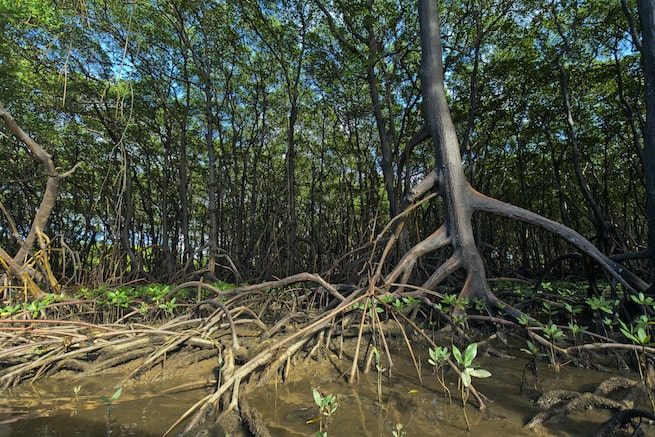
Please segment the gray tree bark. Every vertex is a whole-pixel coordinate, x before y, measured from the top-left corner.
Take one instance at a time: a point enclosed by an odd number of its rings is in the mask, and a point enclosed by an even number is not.
[[[648,246],[647,250],[650,261],[650,282],[655,284],[655,0],[637,0],[641,26],[642,38],[640,50],[641,54],[641,62],[645,84],[646,122],[643,134],[644,141],[643,160],[645,176],[646,202],[646,207],[648,226]]]

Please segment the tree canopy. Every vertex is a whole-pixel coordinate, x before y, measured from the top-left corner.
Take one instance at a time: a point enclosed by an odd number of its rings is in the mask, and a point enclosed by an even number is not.
[[[242,282],[307,271],[329,274],[332,280],[351,282],[364,275],[371,261],[367,251],[390,219],[405,208],[413,188],[435,166],[433,145],[421,134],[425,121],[419,74],[421,47],[415,1],[206,1],[72,2],[36,0],[28,2],[0,2],[3,41],[0,45],[0,101],[24,131],[51,157],[57,178],[6,125],[2,127],[0,248],[21,265],[35,242],[28,241],[49,180],[58,181],[58,197],[47,222],[36,226],[56,250],[49,261],[60,279],[99,283],[137,279],[174,283],[195,274]],[[649,248],[646,179],[649,158],[644,140],[648,125],[639,13],[636,3],[459,0],[440,3],[445,91],[459,143],[465,177],[475,190],[565,224],[593,242],[605,254],[622,260],[647,281],[651,281],[652,264],[628,255]],[[535,277],[560,256],[574,250],[568,243],[534,226],[476,212],[473,218],[474,237],[488,275]],[[442,203],[427,201],[411,211],[398,248],[384,260],[393,266],[408,248],[430,235],[444,219]],[[449,254],[434,250],[413,273],[421,284]],[[555,265],[562,275],[581,271],[578,259]]]

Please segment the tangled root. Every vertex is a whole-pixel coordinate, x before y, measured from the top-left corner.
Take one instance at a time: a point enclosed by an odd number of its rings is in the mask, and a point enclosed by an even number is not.
[[[608,409],[618,412],[600,427],[595,436],[602,437],[606,436],[617,427],[631,424],[634,418],[655,420],[655,416],[649,413],[638,410],[634,408],[640,398],[647,396],[646,388],[641,382],[622,377],[614,377],[608,379],[600,384],[593,393],[589,392],[584,393],[568,390],[552,390],[544,392],[536,402],[544,410],[536,415],[524,426],[528,429],[533,429],[545,423],[565,420],[570,414],[589,411],[595,409]],[[618,400],[608,397],[619,390],[627,392]],[[641,425],[633,425],[634,430]]]

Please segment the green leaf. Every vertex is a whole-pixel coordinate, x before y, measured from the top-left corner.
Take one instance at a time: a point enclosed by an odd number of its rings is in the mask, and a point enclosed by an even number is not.
[[[429,348],[429,354],[430,358],[429,362],[434,365],[437,360],[437,352],[436,348]]]
[[[649,344],[648,343],[650,339],[650,335],[649,335],[645,332],[644,328],[639,328],[637,332],[637,338],[640,344],[643,345]]]
[[[534,344],[530,341],[528,339],[527,344],[528,348],[521,348],[521,351],[523,351],[529,354],[534,355],[540,355],[539,352],[539,348]]]
[[[529,317],[523,314],[517,319],[517,320],[520,325],[528,326],[526,325],[528,325],[530,321]]]
[[[122,388],[120,388],[112,395],[111,400],[113,401],[117,400],[121,395],[122,393]]]
[[[469,374],[474,377],[481,378],[487,378],[491,376],[491,374],[489,371],[482,369],[473,369]]]
[[[462,356],[460,351],[454,344],[452,347],[452,351],[453,355],[457,361],[459,363],[463,365],[464,363],[463,359],[462,361]]]
[[[323,398],[316,388],[313,388],[313,395],[315,403],[320,407],[322,407],[322,404]]]
[[[470,368],[466,368],[462,371],[461,375],[461,379],[464,386],[465,387],[469,387],[471,383],[471,378],[470,373],[474,370]]]
[[[466,365],[469,365],[474,360],[477,355],[477,343],[472,343],[466,348],[465,355],[465,361]]]

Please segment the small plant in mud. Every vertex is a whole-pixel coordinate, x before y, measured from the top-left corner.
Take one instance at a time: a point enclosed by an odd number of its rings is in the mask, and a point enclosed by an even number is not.
[[[225,361],[223,357],[219,355],[217,360],[218,364],[217,369],[217,387],[220,387],[222,383],[223,375],[226,365]]]
[[[107,423],[109,424],[110,423],[112,408],[113,410],[113,402],[114,402],[119,399],[122,393],[122,387],[117,390],[114,393],[111,397],[109,397],[103,396],[99,399],[106,404],[107,418]]]
[[[518,323],[523,326],[527,327],[531,324],[533,320],[528,316],[524,314],[521,314],[517,320]]]
[[[649,326],[643,324],[639,317],[636,322],[632,324],[628,327],[623,321],[619,321],[621,326],[620,331],[625,337],[637,346],[640,346],[639,350],[635,349],[635,357],[637,361],[641,380],[644,384],[651,404],[651,408],[655,411],[655,401],[652,395],[652,383],[647,362],[647,357],[645,351],[645,347],[651,345],[651,336]]]
[[[316,435],[322,437],[326,437],[329,424],[332,416],[337,410],[339,405],[336,399],[336,396],[332,394],[323,395],[315,388],[313,388],[313,394],[314,400],[319,409],[319,430]]]
[[[432,365],[437,376],[437,379],[443,388],[445,393],[449,398],[451,402],[452,400],[450,391],[445,383],[444,372],[445,372],[444,365],[450,357],[450,353],[447,347],[438,346],[435,348],[429,348],[429,357],[428,362]]]
[[[559,314],[559,309],[552,304],[551,302],[547,301],[543,301],[542,304],[542,308],[541,312],[546,315],[548,316],[548,321],[549,323],[553,323],[553,316]]]
[[[468,298],[460,298],[455,294],[445,294],[442,299],[441,303],[445,312],[451,313],[456,310],[463,312],[468,308],[470,302]]]
[[[32,318],[34,319],[38,318],[38,317],[41,312],[45,307],[45,306],[42,301],[34,301],[27,303],[23,304],[23,309],[24,311],[32,313]]]
[[[76,415],[77,415],[80,402],[79,397],[79,393],[81,389],[82,385],[78,385],[74,387],[73,386],[74,399],[74,403],[73,408],[70,413],[71,418],[72,417]]]
[[[373,350],[375,361],[377,373],[377,387],[378,401],[381,405],[382,401],[382,377],[383,373],[386,369],[382,367],[380,353],[376,347],[374,347]]]
[[[169,285],[155,284],[151,284],[146,287],[145,294],[148,295],[155,305],[159,305],[160,301],[162,301],[165,296],[169,293],[171,288]]]
[[[145,302],[141,302],[140,307],[139,305],[138,310],[140,314],[145,316],[149,311],[150,309],[149,305]]]
[[[176,303],[176,299],[174,296],[172,299],[162,304],[159,304],[159,308],[165,310],[168,314],[173,315],[175,310],[179,305],[180,304]]]
[[[40,316],[45,317],[45,311],[47,307],[53,303],[58,301],[62,299],[64,295],[58,295],[50,293],[37,300],[32,301],[28,303],[24,303],[20,306],[11,307],[11,306],[4,308],[3,312],[7,311],[10,315],[11,314],[21,311],[20,310],[31,313],[33,319],[37,319]]]
[[[396,298],[392,303],[395,309],[401,311],[411,307],[415,307],[420,305],[420,301],[412,296],[408,296],[401,299]]]
[[[594,314],[594,320],[602,320],[603,325],[603,329],[609,328],[613,329],[615,323],[615,308],[618,304],[618,300],[606,300],[604,296],[596,297],[587,298],[585,302],[589,305]]]
[[[481,313],[485,311],[487,309],[487,305],[485,301],[482,299],[481,299],[477,298],[479,299],[474,299],[474,310]]]
[[[582,326],[578,324],[576,316],[582,312],[583,307],[579,305],[572,305],[568,303],[564,303],[564,307],[569,315],[568,327],[571,333],[571,337],[575,345],[579,343],[579,336],[582,332],[587,330],[587,326]]]
[[[490,372],[479,367],[479,364],[474,362],[474,360],[477,355],[477,343],[472,343],[465,349],[464,354],[454,345],[452,347],[452,353],[458,364],[462,367],[460,377],[459,385],[461,393],[462,402],[464,415],[467,427],[467,431],[470,431],[470,425],[466,411],[466,405],[470,391],[471,381],[472,377],[485,378],[492,376]]]
[[[462,329],[468,329],[468,318],[466,311],[471,301],[467,298],[460,298],[455,294],[445,294],[442,298],[441,302],[435,305],[439,310],[451,317],[451,321],[454,327]],[[452,341],[455,338],[451,338]]]
[[[392,432],[393,437],[406,437],[406,432],[401,430],[403,429],[403,423],[396,423],[393,431]]]
[[[372,304],[370,300],[367,300],[366,303],[359,303],[355,304],[350,307],[351,310],[358,310],[367,311],[367,315],[371,320],[375,320],[374,312],[380,314],[384,312],[384,308],[380,307],[378,299],[374,299]]]
[[[112,306],[120,308],[127,308],[132,300],[129,295],[132,289],[128,288],[117,288],[119,289],[107,291],[107,295],[108,303]]]
[[[583,310],[583,306],[579,305],[571,305],[570,303],[566,303],[565,302],[564,307],[567,313],[569,314],[570,318],[570,323],[574,324],[577,323],[577,317]]]
[[[527,385],[528,375],[532,375],[533,379],[533,386],[534,390],[538,390],[541,384],[539,375],[538,371],[537,360],[541,357],[545,357],[548,355],[540,351],[540,350],[535,344],[528,340],[527,343],[527,348],[521,348],[521,352],[522,351],[528,354],[532,357],[532,360],[526,364],[523,371],[523,375],[520,390],[521,393],[523,393]]]
[[[549,351],[550,353],[549,357],[551,361],[551,363],[554,367],[555,371],[559,374],[561,367],[556,355],[555,346],[556,342],[566,338],[566,336],[563,331],[563,330],[554,323],[549,325],[545,325],[543,328],[544,337],[550,340],[550,347]]]
[[[13,315],[20,312],[22,307],[21,304],[12,305],[10,304],[0,308],[0,317],[4,317]]]

